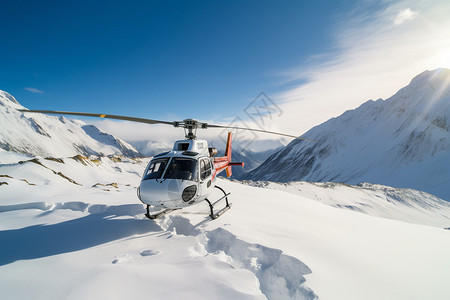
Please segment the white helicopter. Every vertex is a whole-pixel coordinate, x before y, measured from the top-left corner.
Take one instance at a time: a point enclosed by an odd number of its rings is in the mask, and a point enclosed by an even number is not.
[[[216,185],[216,178],[219,173],[226,169],[227,178],[232,175],[231,166],[245,166],[240,162],[232,162],[231,158],[232,144],[232,135],[229,131],[226,147],[225,156],[221,157],[214,157],[219,152],[214,148],[208,147],[207,141],[196,139],[197,128],[224,128],[262,132],[315,142],[306,138],[280,133],[256,129],[208,124],[192,119],[187,119],[173,122],[131,117],[114,115],[72,112],[41,110],[18,110],[25,113],[39,113],[96,117],[137,122],[149,124],[165,124],[185,128],[185,140],[179,140],[175,142],[172,151],[165,152],[154,156],[147,166],[141,180],[140,185],[137,190],[137,195],[141,202],[147,206],[145,216],[151,219],[155,219],[173,211],[206,201],[209,206],[211,219],[216,219],[229,209],[231,205],[228,200],[230,193],[226,193],[222,188]],[[224,195],[214,201],[207,199],[215,187]],[[214,213],[214,205],[225,199],[225,206]]]

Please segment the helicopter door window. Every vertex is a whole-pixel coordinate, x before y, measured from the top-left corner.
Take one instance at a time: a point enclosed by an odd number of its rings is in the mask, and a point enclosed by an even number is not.
[[[203,180],[205,179],[205,160],[203,159],[201,160],[200,161],[200,179]]]
[[[195,181],[197,180],[197,161],[192,159],[182,158],[173,158],[170,163],[164,176],[165,179],[177,179]]]
[[[160,159],[155,159],[151,161],[143,179],[144,180],[161,178],[161,177],[169,159],[170,158],[158,158]]]
[[[211,164],[209,159],[202,159],[200,162],[200,164],[201,180],[205,180],[207,178],[211,175]]]

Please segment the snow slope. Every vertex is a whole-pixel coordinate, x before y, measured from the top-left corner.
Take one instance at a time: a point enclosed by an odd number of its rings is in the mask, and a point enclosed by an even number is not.
[[[393,188],[388,186],[378,185],[367,183],[361,183],[356,186],[340,183],[329,182],[321,183],[297,182],[281,183],[267,182],[254,182],[244,181],[244,183],[253,186],[284,191],[305,197],[328,205],[333,207],[345,209],[370,215],[394,220],[446,228],[450,221],[450,203],[432,195],[427,193],[411,189]]]
[[[244,178],[254,180],[265,180],[283,182],[303,180],[314,182],[324,182],[329,181],[356,184],[360,182],[369,182],[397,187],[412,188],[430,193],[446,200],[450,200],[450,138],[449,130],[450,118],[450,70],[445,69],[424,72],[414,78],[409,84],[387,100],[368,101],[356,109],[348,111],[341,115],[311,129],[303,136],[319,141],[315,143],[298,140],[292,142],[281,151],[273,155],[258,168],[248,173]]]
[[[22,163],[22,156],[0,151],[1,161],[9,161],[0,165],[0,198],[0,299],[116,299],[149,297],[155,299],[443,299],[449,299],[450,289],[446,280],[450,275],[450,231],[442,229],[450,226],[450,216],[448,203],[421,192],[377,186],[329,186],[299,182],[287,185],[259,182],[242,183],[219,179],[219,185],[231,192],[232,209],[215,221],[208,220],[208,206],[201,204],[175,213],[155,222],[143,217],[144,208],[136,197],[136,187],[148,160],[113,157],[89,158],[79,157],[51,160],[40,157]]]
[[[63,117],[50,116],[41,114],[21,113],[16,109],[26,109],[18,103],[16,99],[6,92],[0,90],[0,148],[9,151],[21,152],[32,156],[39,155],[43,156],[62,157],[72,156],[77,154],[86,155],[107,155],[118,154],[133,157],[143,156],[135,148],[124,141],[111,135],[101,131],[96,127],[92,125],[88,125],[81,121],[73,121]]]

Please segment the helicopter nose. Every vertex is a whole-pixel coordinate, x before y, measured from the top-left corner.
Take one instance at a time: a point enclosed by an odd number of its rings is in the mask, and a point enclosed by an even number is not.
[[[140,200],[145,204],[157,207],[176,208],[185,207],[195,196],[197,192],[197,185],[191,181],[169,179],[157,181],[153,179],[151,180],[145,180],[141,182],[139,189]]]
[[[185,199],[188,201],[194,196],[197,189],[197,186],[192,184],[192,182],[183,181],[177,180],[170,180],[168,186],[168,192],[169,198],[173,201],[177,201],[181,200],[182,201]],[[183,198],[183,192],[185,195],[184,199]],[[187,188],[188,192],[184,192]],[[192,195],[192,191],[194,191],[194,195]],[[196,188],[191,188],[194,187]]]
[[[147,180],[141,181],[139,188],[139,192],[140,200],[145,204],[151,205],[160,204],[158,203],[170,200],[167,193],[167,186],[162,181],[158,181],[154,179]]]

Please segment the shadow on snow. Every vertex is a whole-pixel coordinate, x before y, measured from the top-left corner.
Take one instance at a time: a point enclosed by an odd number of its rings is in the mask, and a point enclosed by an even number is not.
[[[118,206],[96,205],[85,207],[85,204],[81,202],[70,202],[72,203],[56,204],[57,208],[65,208],[75,210],[82,207],[91,214],[84,217],[55,224],[49,225],[36,225],[18,229],[0,231],[0,266],[12,263],[19,260],[35,259],[65,253],[81,250],[131,236],[138,234],[163,231],[156,223],[147,219],[123,218],[117,219],[113,217],[120,216],[132,216],[134,212],[142,211],[142,205],[122,205]],[[25,208],[17,205],[10,206],[0,206],[0,212],[10,211]],[[49,211],[45,211],[40,215],[45,215],[51,213],[55,207]],[[33,204],[23,204],[25,206],[33,206]],[[36,203],[37,206],[46,204]]]

